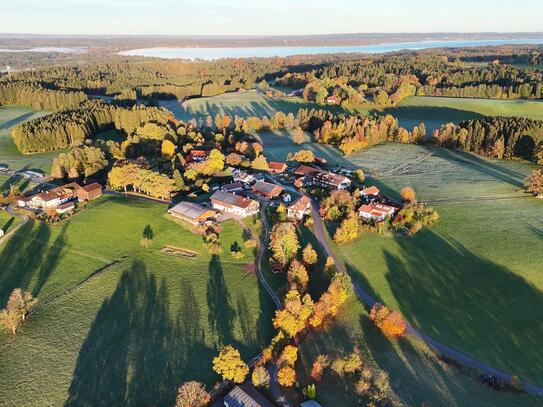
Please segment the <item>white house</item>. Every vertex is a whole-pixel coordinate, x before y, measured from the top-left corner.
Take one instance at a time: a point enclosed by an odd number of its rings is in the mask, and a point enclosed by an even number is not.
[[[213,208],[220,211],[234,214],[241,217],[244,217],[256,214],[259,210],[259,202],[252,199],[231,193],[220,191],[216,191],[210,198]]]

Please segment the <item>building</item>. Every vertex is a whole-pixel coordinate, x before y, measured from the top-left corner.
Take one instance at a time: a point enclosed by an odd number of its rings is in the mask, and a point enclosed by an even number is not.
[[[188,222],[193,224],[197,224],[203,222],[208,219],[212,218],[216,215],[215,211],[205,208],[197,203],[189,202],[182,201],[174,206],[167,211],[174,217]]]
[[[252,189],[254,193],[263,197],[267,199],[271,199],[275,198],[280,195],[283,191],[283,187],[275,184],[270,183],[263,181],[255,183]]]
[[[299,220],[303,219],[303,217],[311,212],[311,202],[308,197],[304,195],[293,203],[287,207],[287,217]]]
[[[75,208],[75,201],[69,201],[56,207],[56,209],[55,209],[57,214],[62,214],[70,212],[74,210]]]
[[[186,162],[187,164],[192,163],[196,163],[204,161],[208,158],[209,154],[209,151],[201,150],[191,150],[187,157],[186,158]]]
[[[372,187],[365,188],[360,191],[361,196],[368,199],[377,198],[378,198],[380,194],[380,190],[375,186],[370,186]]]
[[[89,201],[93,200],[102,196],[102,186],[98,183],[91,183],[80,188],[76,190],[76,193],[79,201],[83,202],[85,201]]]
[[[40,179],[44,177],[44,175],[43,173],[31,170],[25,170],[21,171],[18,171],[16,174],[22,177],[33,179],[31,178],[36,178]]]
[[[294,174],[297,175],[301,176],[312,175],[321,172],[321,170],[317,168],[305,165],[302,164],[294,170]]]
[[[336,95],[331,95],[333,96],[328,96],[325,100],[327,105],[340,105],[342,101],[341,97],[340,97]]]
[[[397,208],[387,205],[379,203],[372,203],[370,204],[362,205],[358,210],[359,216],[364,219],[367,220],[383,221],[388,217],[392,217],[396,211]]]
[[[235,169],[232,171],[232,175],[235,182],[241,182],[245,184],[253,183],[255,180],[253,176],[243,171],[238,169]]]
[[[77,199],[77,191],[82,188],[77,183],[73,182],[68,184],[54,188],[20,200],[18,202],[19,207],[28,207],[34,209],[40,209],[45,210],[51,208],[55,208],[65,203]]]
[[[286,164],[287,163],[277,162],[271,162],[268,164],[269,170],[269,172],[272,174],[279,174],[284,173],[287,169],[288,168]]]
[[[242,183],[238,181],[238,182],[231,183],[223,185],[221,188],[222,191],[230,193],[242,191],[243,189],[243,185]]]
[[[261,173],[257,173],[253,175],[253,178],[255,182],[266,181],[266,177],[265,174]]]
[[[224,398],[223,403],[225,407],[273,407],[274,405],[269,401],[250,384],[248,383],[235,386]]]
[[[320,172],[312,175],[310,182],[313,185],[325,188],[334,189],[336,190],[349,188],[351,185],[351,180],[343,175],[337,174],[330,172]]]
[[[256,214],[259,210],[259,203],[253,199],[221,191],[217,191],[210,198],[212,205],[214,209],[244,217]]]

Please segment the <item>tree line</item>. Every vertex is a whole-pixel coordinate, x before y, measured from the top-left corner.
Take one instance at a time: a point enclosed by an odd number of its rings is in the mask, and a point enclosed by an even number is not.
[[[15,82],[0,82],[0,105],[22,105],[31,107],[35,109],[48,110],[59,110],[78,105],[87,99],[86,95],[80,91],[65,91],[48,89],[33,83]]]

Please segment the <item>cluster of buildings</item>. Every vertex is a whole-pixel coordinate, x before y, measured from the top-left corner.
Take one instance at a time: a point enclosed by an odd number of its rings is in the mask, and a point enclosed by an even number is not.
[[[272,407],[276,404],[272,403],[267,399],[249,383],[243,383],[245,384],[236,385],[223,399],[223,407]],[[316,400],[308,400],[301,403],[299,407],[322,407]]]
[[[379,222],[391,217],[395,214],[398,209],[398,207],[380,202],[381,198],[380,190],[375,185],[361,190],[361,197],[364,203],[360,207],[358,210],[359,217],[367,221],[377,221]]]
[[[293,174],[297,177],[293,184],[299,188],[305,186],[314,186],[327,189],[334,190],[346,189],[350,188],[352,184],[351,180],[347,176],[329,171],[324,171],[318,168],[306,165],[301,165],[294,170]]]
[[[72,182],[67,184],[23,198],[19,199],[17,203],[19,207],[26,208],[37,211],[43,211],[53,209],[59,214],[67,213],[75,209],[76,202],[90,201],[99,197],[102,195],[102,187],[99,183],[94,183],[82,186],[75,182]]]

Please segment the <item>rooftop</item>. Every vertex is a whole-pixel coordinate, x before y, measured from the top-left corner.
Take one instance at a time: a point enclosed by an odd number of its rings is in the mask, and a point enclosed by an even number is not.
[[[209,211],[209,210],[196,203],[183,201],[172,207],[169,211],[170,213],[174,213],[189,219],[197,219],[204,214]]]
[[[242,208],[246,208],[250,205],[255,201],[249,198],[222,191],[216,191],[211,197],[210,199],[224,203]]]

